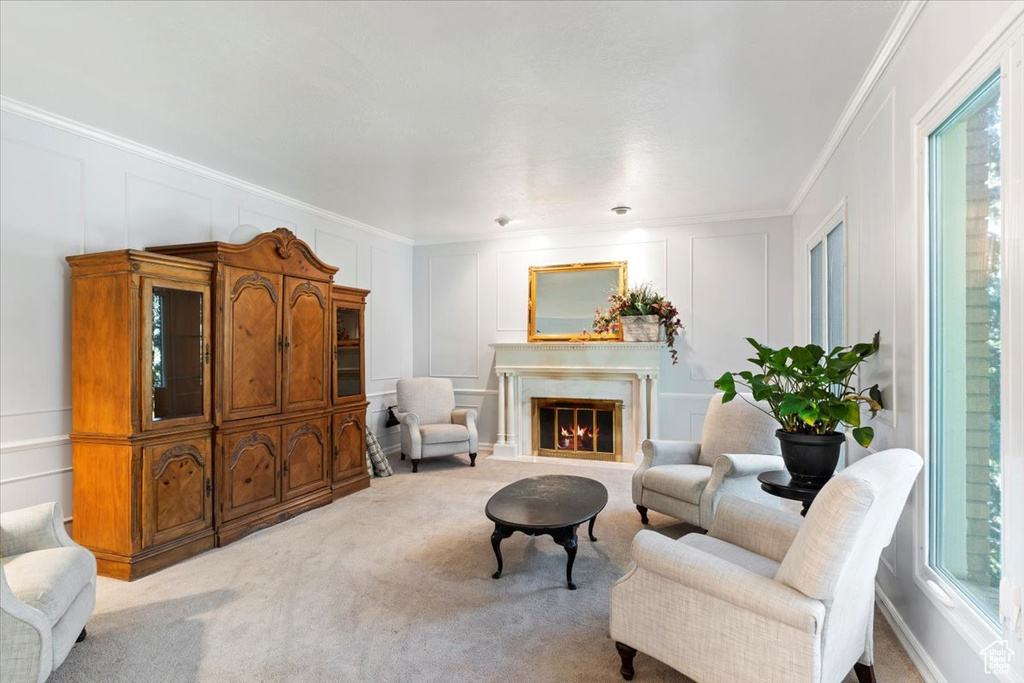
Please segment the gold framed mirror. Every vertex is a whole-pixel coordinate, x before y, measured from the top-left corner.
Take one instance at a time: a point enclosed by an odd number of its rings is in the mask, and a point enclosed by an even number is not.
[[[528,342],[563,341],[579,339],[586,330],[590,333],[588,339],[596,341],[621,341],[621,334],[599,334],[591,331],[596,308],[608,305],[608,296],[615,292],[624,293],[627,285],[627,261],[582,263],[547,266],[530,266],[529,274]]]

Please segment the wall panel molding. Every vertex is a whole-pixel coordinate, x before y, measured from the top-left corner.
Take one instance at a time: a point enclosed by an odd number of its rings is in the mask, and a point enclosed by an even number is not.
[[[428,374],[433,377],[465,378],[478,379],[480,375],[479,369],[480,361],[479,355],[480,343],[480,277],[479,254],[475,252],[467,254],[456,254],[439,256],[431,255],[428,259],[427,294],[428,304],[427,354],[428,360]],[[468,321],[471,313],[472,323],[471,336],[467,335],[467,341],[471,339],[471,347],[466,351],[456,350],[453,355],[473,358],[474,373],[446,371],[437,365],[435,355],[440,345],[435,342],[435,323],[438,316],[435,307],[435,296],[438,288],[434,283],[435,269],[435,259],[471,259],[474,273],[471,279],[473,283],[463,283],[472,287],[466,289],[473,297],[472,305],[464,307],[440,304],[443,308],[455,313],[455,319],[459,320],[464,316]],[[449,268],[443,271],[450,276],[458,268]],[[452,321],[442,321],[442,325],[449,326]]]
[[[822,150],[788,206],[785,213],[792,215],[796,213],[837,149],[866,101],[888,65],[900,48],[926,3],[926,0],[907,0],[901,7],[874,57],[843,110]]]
[[[273,201],[337,222],[351,228],[408,245],[414,244],[411,239],[355,220],[235,177],[139,143],[44,110],[5,96],[0,96],[0,110],[136,155]]]
[[[761,326],[759,330],[753,331],[740,337],[750,336],[759,337],[763,344],[768,336],[770,272],[769,251],[769,232],[690,236],[690,296],[689,307],[691,319],[686,331],[692,347],[700,351],[699,340],[700,327],[697,312],[697,284],[698,262],[696,256],[698,243],[716,240],[735,240],[760,236],[761,258],[763,273],[760,283],[762,307],[759,321]],[[711,290],[727,290],[734,291],[740,287],[736,283],[726,280],[726,276],[716,277],[710,285]],[[693,381],[712,382],[717,379],[715,370],[711,371],[710,376],[698,377],[693,371],[699,366],[691,364],[689,379]],[[748,295],[756,296],[756,292]],[[739,358],[746,358],[745,354]]]

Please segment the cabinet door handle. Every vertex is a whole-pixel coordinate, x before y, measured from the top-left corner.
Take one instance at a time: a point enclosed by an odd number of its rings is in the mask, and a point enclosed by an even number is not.
[[[290,349],[290,342],[289,340],[286,336],[284,339],[284,346],[285,350]]]
[[[288,461],[284,461],[282,465],[282,470],[284,473],[288,473],[289,469],[289,465]]]
[[[210,345],[208,342],[205,347],[204,359],[206,364],[210,364],[211,358],[211,350]]]
[[[210,499],[212,492],[212,484],[211,479],[207,476],[205,484],[205,489],[206,497]]]
[[[334,445],[333,450],[333,455],[336,460],[339,454],[339,447],[336,445]]]
[[[280,350],[284,348],[284,342],[283,338],[280,334],[278,337],[277,344]]]

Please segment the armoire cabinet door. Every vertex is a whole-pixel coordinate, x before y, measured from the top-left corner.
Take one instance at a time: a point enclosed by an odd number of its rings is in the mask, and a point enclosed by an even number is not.
[[[285,446],[285,453],[282,466],[283,474],[284,499],[290,499],[313,490],[325,487],[328,482],[328,419],[325,417],[284,425],[282,429],[282,442]]]
[[[329,400],[328,368],[329,364],[330,294],[328,284],[285,276],[284,338],[284,366],[283,377],[284,411],[325,407]]]
[[[208,285],[147,277],[142,278],[142,357],[143,361],[142,384],[142,428],[147,431],[210,422],[210,404],[210,297]]]
[[[143,547],[152,547],[195,532],[211,528],[213,523],[212,504],[212,476],[210,438],[174,440],[154,445],[143,446],[142,454]]]
[[[333,455],[333,479],[337,481],[351,476],[365,470],[365,446],[364,411],[354,411],[335,414],[333,428],[334,440]]]
[[[281,500],[280,477],[280,426],[223,435],[220,478],[221,519],[225,521],[272,506]]]
[[[282,328],[282,309],[285,304],[281,275],[227,266],[224,282],[223,305],[224,354],[223,421],[279,413],[281,409],[281,357],[284,347]]]

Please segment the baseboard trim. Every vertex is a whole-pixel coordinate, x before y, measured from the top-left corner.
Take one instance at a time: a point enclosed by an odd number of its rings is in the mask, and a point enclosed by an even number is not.
[[[891,628],[910,659],[926,683],[948,683],[933,661],[913,634],[895,607],[876,583],[875,590],[877,604],[883,617]]]

